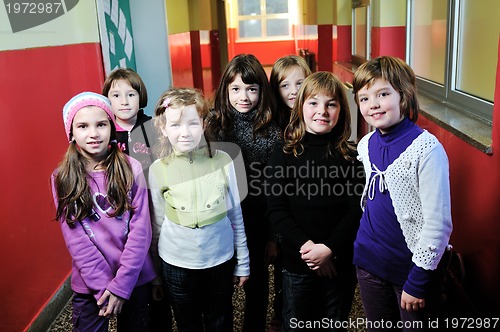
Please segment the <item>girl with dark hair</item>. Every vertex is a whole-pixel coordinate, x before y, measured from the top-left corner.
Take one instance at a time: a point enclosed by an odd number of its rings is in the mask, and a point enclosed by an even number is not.
[[[265,195],[263,191],[264,183],[264,177],[263,170],[275,145],[281,137],[281,132],[278,124],[274,122],[275,117],[273,113],[276,109],[266,73],[258,59],[250,54],[242,54],[233,58],[228,64],[224,72],[215,97],[214,108],[210,115],[207,130],[209,137],[215,141],[235,143],[240,147],[246,167],[246,173],[249,192],[241,204],[250,255],[250,266],[251,276],[244,287],[246,298],[244,325],[244,331],[261,332],[265,330],[268,300],[268,266],[266,262],[272,260],[277,253],[275,247],[271,245],[272,234],[268,220],[265,215],[266,207]]]
[[[53,196],[56,207],[56,219],[61,223],[62,233],[73,262],[71,285],[73,292],[73,320],[74,331],[108,331],[109,316],[118,315],[118,331],[147,331],[151,290],[148,283],[156,277],[149,251],[151,240],[151,225],[149,213],[147,189],[141,166],[136,160],[125,155],[117,145],[114,118],[109,100],[101,95],[89,91],[74,96],[63,108],[65,131],[70,144],[62,162],[52,175]]]

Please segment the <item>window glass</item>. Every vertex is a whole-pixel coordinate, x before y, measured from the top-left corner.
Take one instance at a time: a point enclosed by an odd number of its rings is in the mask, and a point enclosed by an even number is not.
[[[289,34],[289,26],[288,19],[268,19],[267,22],[267,35],[270,36],[288,36]]]
[[[447,13],[447,0],[420,0],[415,6],[413,14],[413,45],[411,49],[412,68],[417,75],[429,80],[440,84],[444,84],[445,75],[446,45]]]
[[[291,31],[292,19],[289,14],[290,6],[290,0],[237,0],[238,6],[238,36],[242,39],[258,39],[275,38],[273,39],[291,38]]]
[[[254,14],[260,15],[261,13],[261,7],[260,0],[238,0],[238,15],[243,15],[241,16],[248,15],[256,15]]]
[[[486,0],[482,1],[462,0],[458,22],[459,22],[459,34],[457,42],[458,48],[456,63],[457,62],[455,88],[460,91],[471,94],[477,97],[493,102],[495,82],[497,55],[498,37],[500,30],[500,1],[496,0]]]
[[[288,0],[266,0],[266,12],[267,14],[271,14],[288,13]]]
[[[261,24],[261,20],[247,20],[243,21],[239,21],[239,34],[240,38],[254,38],[261,37],[262,35]]]
[[[355,27],[354,25],[355,33],[354,54],[361,57],[365,59],[367,58],[366,46],[367,36],[367,7],[359,7],[354,9],[354,13]]]
[[[481,118],[491,123],[492,119],[494,92],[498,50],[498,36],[500,32],[500,21],[497,16],[500,11],[500,0],[485,0],[479,1],[473,0],[408,0],[410,12],[409,31],[409,63],[417,75],[417,83],[420,91],[445,103]]]

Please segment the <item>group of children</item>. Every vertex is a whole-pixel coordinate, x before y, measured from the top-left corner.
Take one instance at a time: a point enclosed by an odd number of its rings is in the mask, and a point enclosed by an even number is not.
[[[107,78],[101,94],[86,92],[76,95],[63,108],[64,127],[70,145],[62,161],[52,175],[53,196],[66,245],[73,260],[72,278],[74,331],[107,331],[110,315],[117,315],[118,331],[172,331],[171,309],[179,331],[233,331],[233,285],[245,290],[244,331],[265,331],[268,302],[268,264],[274,264],[275,297],[272,329],[288,331],[316,328],[345,331],[357,282],[368,322],[421,321],[434,314],[439,301],[434,299],[439,282],[437,266],[452,233],[447,154],[435,137],[415,124],[419,108],[413,70],[399,58],[381,57],[366,62],[355,72],[353,84],[356,104],[367,123],[377,129],[362,138],[357,146],[349,140],[351,129],[349,106],[344,84],[330,72],[312,72],[302,58],[292,55],[277,59],[269,78],[255,55],[241,54],[232,59],[224,71],[212,106],[198,90],[191,88],[171,88],[161,96],[155,106],[153,119],[142,112],[147,103],[147,90],[138,74],[129,69],[116,69]],[[233,151],[225,151],[222,141],[238,146],[244,161],[243,170],[235,164]]]

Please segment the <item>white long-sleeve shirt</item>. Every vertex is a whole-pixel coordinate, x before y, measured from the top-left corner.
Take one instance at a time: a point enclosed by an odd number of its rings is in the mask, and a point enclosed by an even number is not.
[[[228,261],[236,254],[237,264],[233,275],[240,276],[246,276],[250,275],[249,257],[234,166],[230,156],[218,149],[210,159],[203,148],[188,154],[183,154],[155,161],[150,168],[149,177],[149,183],[151,190],[151,196],[153,228],[153,235],[152,252],[157,251],[162,260],[172,265],[190,269],[203,269],[213,267]],[[225,211],[220,220],[201,227],[189,227],[183,226],[181,220],[186,219],[185,212],[179,214],[179,220],[174,221],[169,219],[168,215],[172,213],[166,210],[175,211],[190,210],[195,220],[201,213],[201,209],[217,209],[218,213],[220,209],[219,203],[226,205]],[[220,197],[214,197],[212,192],[220,192]],[[224,174],[223,181],[220,181],[221,170]],[[210,213],[204,212],[207,216],[214,217]],[[182,187],[182,193],[178,191]]]

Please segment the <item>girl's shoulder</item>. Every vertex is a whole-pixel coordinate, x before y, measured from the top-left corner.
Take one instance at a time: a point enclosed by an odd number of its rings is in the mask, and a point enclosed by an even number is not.
[[[357,149],[359,152],[363,152],[367,149],[368,143],[370,139],[375,132],[376,131],[372,131],[370,132],[361,138],[357,145]]]
[[[136,174],[140,172],[142,172],[142,167],[141,163],[134,158],[128,155],[125,155],[126,158],[131,168],[133,173]]]
[[[426,130],[423,130],[421,134],[415,138],[413,142],[411,143],[409,148],[425,154],[432,150],[436,148],[442,148],[442,145],[436,136],[435,136]]]

